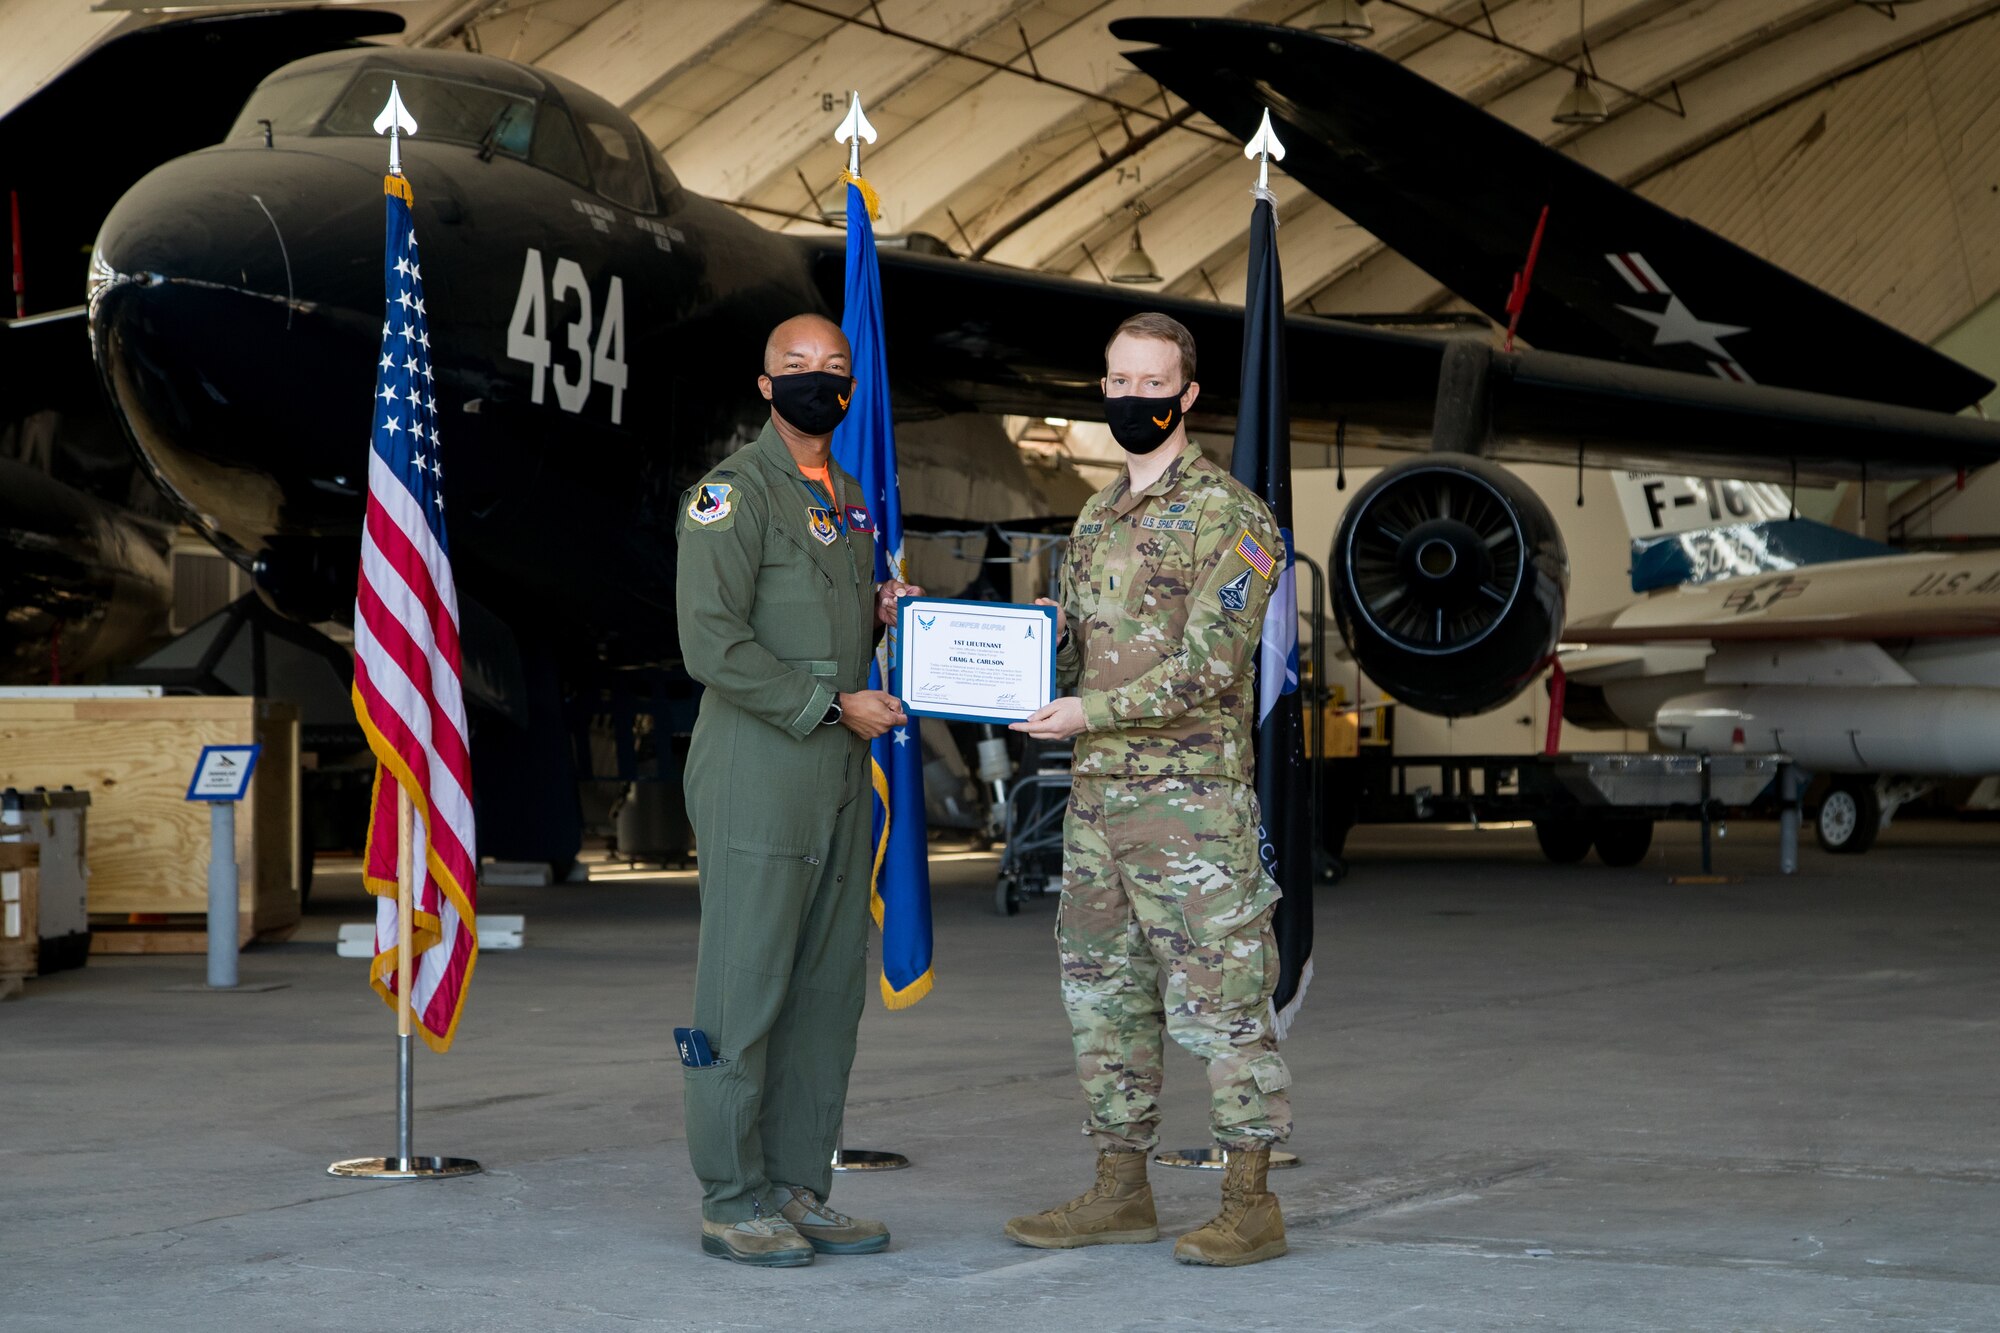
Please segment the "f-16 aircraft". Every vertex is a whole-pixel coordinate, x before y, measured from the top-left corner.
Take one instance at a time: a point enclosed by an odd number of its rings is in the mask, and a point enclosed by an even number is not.
[[[0,125],[0,150],[24,177],[51,179],[106,106],[103,61],[138,67],[178,89],[232,69],[277,40],[342,48],[284,63],[260,82],[218,144],[179,156],[172,147],[107,210],[90,257],[86,320],[97,373],[145,471],[183,519],[247,569],[273,606],[304,621],[350,613],[373,365],[379,347],[382,144],[370,130],[393,79],[422,130],[402,147],[423,252],[443,462],[470,675],[520,706],[474,739],[482,848],[518,859],[566,861],[575,843],[548,814],[574,791],[559,705],[563,684],[611,667],[661,665],[675,654],[672,517],[684,487],[758,424],[754,369],[765,332],[783,316],[840,305],[841,242],[775,235],[685,188],[626,115],[569,81],[493,57],[347,44],[398,20],[351,10],[207,19],[139,31],[91,54]],[[1509,698],[1540,670],[1563,623],[1564,557],[1552,520],[1496,459],[1684,466],[1771,476],[1916,476],[1981,465],[2000,455],[2000,429],[1942,412],[1985,382],[1933,364],[1934,401],[1867,401],[1722,375],[1485,344],[1302,315],[1287,325],[1296,434],[1443,450],[1386,475],[1354,501],[1339,596],[1356,655],[1416,706],[1460,713]],[[1138,308],[1164,309],[1185,322],[1208,350],[1197,431],[1228,429],[1238,396],[1239,311],[930,255],[910,247],[881,256],[892,382],[899,420],[953,413],[1094,414],[1103,333]],[[1242,135],[1242,98],[1269,97],[1309,185],[1324,161],[1354,151],[1310,105],[1343,85],[1326,70],[1397,68],[1356,48],[1289,30],[1210,24],[1133,34],[1201,50],[1207,73],[1181,65],[1162,77]],[[75,319],[8,327],[6,363],[28,351],[84,357]],[[1847,328],[1920,368],[1931,354],[1850,311]],[[20,115],[41,126],[72,118],[63,137],[15,134]],[[142,141],[152,129],[118,111],[117,133]],[[1482,118],[1455,101],[1446,136]],[[1447,179],[1459,164],[1432,156],[1420,174]],[[1690,227],[1683,248],[1723,244]],[[40,236],[58,255],[82,236]],[[1738,293],[1761,300],[1753,272]]]
[[[1866,852],[1899,805],[1923,793],[1937,778],[2000,775],[2000,551],[1887,553],[1817,563],[1797,549],[1774,558],[1758,522],[1689,535],[1689,550],[1731,543],[1736,559],[1763,567],[1713,580],[1700,574],[1613,613],[1572,623],[1566,636],[1588,647],[1564,658],[1583,708],[1570,719],[1602,723],[1605,711],[1624,725],[1654,731],[1666,745],[1693,751],[1753,750],[1787,753],[1809,770],[1836,775],[1817,816],[1819,841],[1829,852]]]

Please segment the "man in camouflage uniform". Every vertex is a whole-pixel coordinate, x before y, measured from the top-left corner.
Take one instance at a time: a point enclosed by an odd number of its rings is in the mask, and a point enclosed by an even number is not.
[[[1280,890],[1261,866],[1252,760],[1255,650],[1283,542],[1265,504],[1187,440],[1184,415],[1196,399],[1193,341],[1183,326],[1162,314],[1127,319],[1107,346],[1106,411],[1115,436],[1131,455],[1127,472],[1084,506],[1059,575],[1057,604],[1064,633],[1057,667],[1064,687],[1077,689],[1014,727],[1042,740],[1075,739],[1073,793],[1066,820],[1064,883],[1057,927],[1065,1002],[1089,1114],[1085,1129],[1099,1148],[1097,1183],[1075,1201],[1007,1224],[1012,1240],[1041,1248],[1154,1241],[1159,1235],[1146,1170],[1146,1154],[1157,1144],[1164,1031],[1205,1063],[1211,1087],[1211,1131],[1227,1156],[1221,1215],[1176,1243],[1175,1258],[1191,1264],[1238,1265],[1275,1257],[1287,1249],[1278,1202],[1264,1187],[1270,1147],[1289,1134],[1288,1073],[1268,1024],[1278,965],[1270,917]]]

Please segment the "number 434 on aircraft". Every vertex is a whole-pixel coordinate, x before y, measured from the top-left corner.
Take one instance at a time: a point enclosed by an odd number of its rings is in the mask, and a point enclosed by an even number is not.
[[[557,402],[564,411],[581,414],[596,383],[610,388],[610,422],[622,425],[623,394],[627,384],[624,289],[621,277],[611,275],[603,306],[603,320],[593,343],[594,304],[581,266],[570,258],[558,258],[551,279],[546,278],[541,250],[529,247],[507,333],[507,356],[531,367],[531,403],[543,404],[547,379],[553,379]],[[550,302],[566,306],[574,296],[576,316],[565,326],[566,356],[560,360],[553,356],[547,312]]]

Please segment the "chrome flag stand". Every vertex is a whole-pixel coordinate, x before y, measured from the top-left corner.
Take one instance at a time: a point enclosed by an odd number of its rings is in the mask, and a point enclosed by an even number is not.
[[[340,1177],[379,1179],[425,1179],[476,1174],[484,1169],[476,1160],[442,1156],[416,1156],[413,1152],[413,1017],[411,999],[413,981],[412,924],[414,891],[411,858],[413,811],[407,791],[399,791],[397,877],[398,882],[397,1053],[397,1155],[351,1159],[331,1163],[327,1174]]]

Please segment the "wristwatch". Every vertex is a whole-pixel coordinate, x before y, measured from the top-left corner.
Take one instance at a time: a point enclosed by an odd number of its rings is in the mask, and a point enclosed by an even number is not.
[[[820,721],[820,725],[827,726],[838,724],[842,719],[843,711],[837,699],[830,703],[826,712]]]

